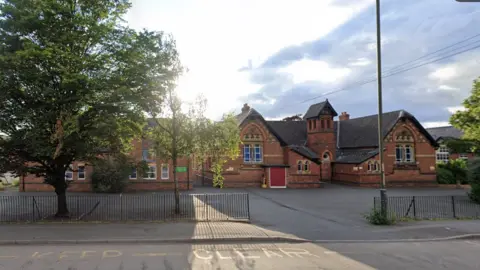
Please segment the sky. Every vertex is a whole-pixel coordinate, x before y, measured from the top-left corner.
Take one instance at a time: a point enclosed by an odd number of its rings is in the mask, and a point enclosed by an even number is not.
[[[310,105],[328,99],[338,113],[346,111],[353,118],[377,113],[377,87],[374,80],[376,75],[375,0],[369,0],[181,0],[133,0],[131,9],[126,17],[128,24],[138,30],[144,28],[171,33],[176,40],[182,63],[189,71],[178,80],[178,92],[183,101],[193,101],[198,94],[203,94],[208,100],[207,116],[217,120],[226,112],[239,112],[243,104],[247,103],[268,119],[278,119],[296,114],[304,114]],[[387,75],[406,69],[412,69],[383,79],[383,108],[385,112],[401,109],[407,110],[427,127],[447,125],[451,113],[462,108],[461,103],[470,93],[473,80],[480,75],[480,48],[455,55],[450,55],[480,45],[480,3],[460,3],[453,0],[382,0],[381,9],[383,73]],[[428,54],[425,58],[408,64],[408,62]],[[465,41],[442,51],[437,50]],[[446,57],[432,64],[428,62]],[[476,37],[464,42],[478,33]]]

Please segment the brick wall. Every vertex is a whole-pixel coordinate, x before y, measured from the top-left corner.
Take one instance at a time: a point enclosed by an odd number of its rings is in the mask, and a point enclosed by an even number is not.
[[[262,178],[267,176],[265,169],[260,165],[265,164],[284,164],[284,160],[283,149],[278,140],[269,131],[262,122],[255,120],[248,120],[241,127],[240,135],[244,144],[261,144],[263,151],[263,162],[258,164],[250,164],[244,163],[243,154],[243,144],[239,145],[241,152],[239,156],[235,159],[227,162],[224,167],[224,187],[260,187],[262,183]],[[260,135],[259,138],[250,139],[251,135]],[[211,173],[209,173],[209,177],[211,177]]]
[[[340,183],[358,183],[359,181],[359,176],[358,165],[354,164],[350,164],[334,163],[333,168],[332,182],[335,183],[335,182]],[[357,170],[354,170],[354,167],[357,167]]]
[[[320,187],[320,166],[295,152],[287,149],[286,153],[287,153],[286,157],[290,166],[287,170],[287,187],[292,188],[313,188]],[[303,171],[303,167],[301,172],[298,171],[297,162],[300,161],[304,162],[308,160],[310,169],[308,172]]]
[[[414,125],[410,120],[403,122],[398,122],[387,136],[385,140],[385,150],[384,154],[385,174],[387,186],[432,186],[436,185],[435,158],[435,149],[426,138]],[[377,187],[380,186],[380,177],[379,173],[368,171],[368,162],[374,160],[378,161],[379,157],[378,155],[360,164],[334,164],[334,181],[338,182],[354,184],[365,186]],[[396,164],[395,155],[396,144],[409,144],[414,147],[415,159],[412,164],[404,165]],[[409,142],[397,141],[396,134],[406,130],[413,136],[413,141]]]
[[[155,164],[157,169],[156,172],[156,179],[142,179],[139,177],[136,179],[130,179],[127,191],[145,191],[166,190],[173,189],[173,165],[172,161],[165,161],[158,157],[150,164]],[[73,179],[68,188],[67,192],[88,192],[92,191],[91,178],[94,169],[90,166],[85,166],[85,179],[83,180],[78,179],[78,172],[77,172],[73,172]],[[43,177],[37,177],[31,174],[21,178],[20,185],[20,191],[54,191],[53,187],[44,183]],[[133,147],[131,154],[137,162],[142,160],[142,151],[144,147],[142,145],[148,145],[148,142],[140,140],[135,140],[132,142]],[[180,188],[185,189],[187,188],[188,179],[190,179],[190,189],[194,180],[194,172],[191,168],[189,171],[189,175],[185,172],[177,173],[177,178],[180,184]],[[161,164],[168,164],[169,170],[169,175],[168,179],[161,179]],[[182,167],[188,167],[188,158],[179,158],[177,166]],[[85,164],[85,162],[76,161],[72,164],[74,171],[78,170],[78,164]]]

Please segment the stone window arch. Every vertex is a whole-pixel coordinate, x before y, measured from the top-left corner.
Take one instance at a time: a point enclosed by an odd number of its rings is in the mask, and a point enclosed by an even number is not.
[[[305,161],[304,164],[304,168],[302,169],[306,172],[310,171],[310,162],[309,161]]]
[[[375,160],[371,161],[369,161],[368,164],[368,171],[371,172],[375,172],[379,171],[379,162]]]
[[[303,168],[303,164],[302,160],[298,160],[297,163],[297,170],[299,173],[302,172]]]

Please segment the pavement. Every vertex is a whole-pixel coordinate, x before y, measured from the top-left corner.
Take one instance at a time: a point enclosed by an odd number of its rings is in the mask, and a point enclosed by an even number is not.
[[[258,244],[243,243],[239,244],[214,245],[210,244],[196,245],[182,244],[160,245],[71,245],[26,246],[22,247],[16,246],[3,247],[0,251],[0,270],[29,269],[68,270],[144,270],[153,269],[158,270],[169,269],[287,269],[352,269],[365,270],[374,268],[340,254],[332,253],[320,246],[311,244]]]
[[[324,232],[319,231],[315,234],[310,233],[311,237],[304,238],[297,235],[243,222],[188,222],[154,223],[73,223],[57,224],[53,223],[37,224],[6,224],[0,225],[0,245],[20,244],[25,245],[36,244],[85,244],[114,243],[206,243],[229,243],[245,241],[258,242],[284,242],[297,243],[301,242],[324,243],[347,242],[417,241],[436,241],[456,239],[480,239],[480,221],[447,221],[445,222],[412,222],[394,226],[382,227],[372,226],[371,230],[362,230],[352,227],[351,232],[343,235],[333,234],[331,230]]]
[[[267,229],[243,222],[174,222],[170,223],[139,223],[113,224],[103,223],[99,224],[91,223],[75,223],[57,224],[53,223],[39,224],[20,224],[0,225],[0,245],[23,244],[57,244],[62,243],[66,244],[99,243],[183,243],[244,241],[289,242],[302,242],[307,241],[295,236]]]

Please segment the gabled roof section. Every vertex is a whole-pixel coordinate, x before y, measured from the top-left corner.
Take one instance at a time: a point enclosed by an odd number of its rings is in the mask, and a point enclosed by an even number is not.
[[[426,129],[429,133],[437,142],[442,139],[449,139],[447,138],[454,139],[460,139],[464,134],[462,131],[452,126],[444,126],[442,127],[428,128]]]
[[[288,148],[293,151],[301,155],[302,156],[307,158],[315,162],[319,161],[318,160],[318,156],[314,151],[307,147],[303,145],[289,145]]]
[[[268,125],[276,136],[277,136],[284,145],[305,145],[307,138],[307,127],[305,121],[266,121]]]
[[[337,121],[336,126],[335,126],[338,133],[338,147],[343,148],[378,147],[378,114],[341,121]],[[427,139],[432,145],[437,146],[436,140],[424,128],[413,115],[404,110],[398,110],[396,111],[388,112],[383,114],[382,133],[383,137],[386,136],[400,119],[409,119]]]
[[[359,164],[377,155],[378,153],[378,148],[376,149],[351,149],[337,150],[335,162],[338,163],[342,163]]]
[[[315,118],[319,116],[323,110],[329,110],[330,112],[333,116],[337,116],[338,115],[336,111],[334,110],[332,105],[329,102],[327,98],[324,102],[319,103],[311,105],[304,116],[303,119],[306,120],[311,118]]]

